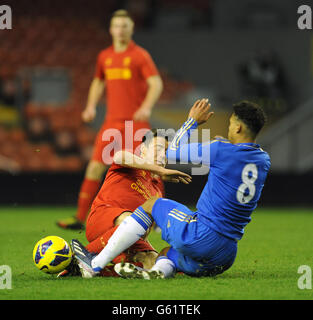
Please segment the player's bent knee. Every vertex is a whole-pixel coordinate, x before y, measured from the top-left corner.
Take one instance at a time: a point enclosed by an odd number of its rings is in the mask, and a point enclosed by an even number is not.
[[[88,165],[86,170],[85,177],[88,179],[94,180],[98,180],[102,179],[103,175],[107,169],[107,166],[100,162],[95,161],[91,160]]]
[[[121,224],[124,219],[132,214],[133,213],[129,211],[125,211],[114,220],[114,225],[116,226]]]

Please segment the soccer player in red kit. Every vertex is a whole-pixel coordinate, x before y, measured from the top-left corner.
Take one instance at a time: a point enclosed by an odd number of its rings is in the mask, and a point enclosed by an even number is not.
[[[95,74],[89,90],[87,105],[82,114],[84,122],[90,122],[96,117],[96,107],[106,87],[106,118],[97,136],[94,146],[92,158],[88,164],[78,198],[78,208],[76,216],[56,222],[61,228],[82,229],[92,203],[99,189],[103,176],[112,162],[112,147],[113,153],[133,144],[134,150],[141,142],[141,138],[150,127],[149,120],[153,107],[160,96],[163,88],[162,80],[152,59],[147,51],[135,43],[132,39],[134,23],[126,10],[118,10],[112,14],[109,31],[112,37],[112,45],[101,52],[98,56]]]
[[[144,202],[154,196],[164,197],[162,180],[175,183],[182,182],[186,184],[191,183],[191,178],[188,174],[175,170],[165,169],[166,161],[167,137],[157,130],[151,130],[144,135],[143,141],[140,147],[140,157],[135,155],[129,151],[123,150],[116,152],[114,156],[114,161],[107,174],[104,182],[92,205],[91,210],[86,223],[86,237],[89,243],[86,247],[85,255],[92,254],[98,254],[106,245],[109,239],[116,229],[123,221],[127,217],[136,212],[135,209]],[[115,264],[122,261],[127,262],[131,261],[141,263],[144,268],[152,267],[157,256],[157,252],[155,250],[146,239],[141,238],[133,245],[117,257],[112,262]],[[102,273],[103,276],[116,274],[111,267],[111,274],[107,268]]]

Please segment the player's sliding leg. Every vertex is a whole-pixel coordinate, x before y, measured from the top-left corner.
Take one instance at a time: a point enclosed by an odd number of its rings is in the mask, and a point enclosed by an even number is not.
[[[72,248],[75,255],[74,263],[68,270],[59,274],[59,277],[70,275],[74,276],[76,275],[80,275],[85,278],[91,278],[100,275],[104,276],[108,276],[108,273],[104,270],[108,268],[106,267],[99,270],[94,270],[91,265],[91,262],[96,255],[95,253],[89,252],[77,239],[73,239],[71,243]],[[145,270],[138,265],[148,268],[154,265],[158,254],[154,251],[140,251],[130,258],[132,262],[131,265],[141,270]],[[114,276],[114,274],[111,269],[110,276]],[[158,272],[154,272],[152,273],[158,274]],[[122,264],[125,265],[124,261]]]
[[[102,269],[98,276],[105,277],[115,277],[122,276],[114,270],[115,265],[118,264],[121,265],[121,261],[130,261],[132,267],[135,267],[141,270],[150,269],[154,265],[158,255],[156,251],[139,251],[130,256],[125,254],[122,257],[122,254],[117,257],[112,261],[114,265],[109,265]],[[64,270],[57,275],[58,278],[62,278],[72,276],[78,276],[86,278],[90,278],[92,275],[83,268],[79,264],[77,259],[72,259],[70,265]],[[118,260],[120,261],[114,264],[114,260]],[[129,262],[123,262],[122,264],[126,264]],[[142,250],[139,247],[138,250]]]
[[[96,257],[92,257],[89,255],[82,254],[84,248],[80,248],[79,243],[73,244],[73,248],[76,258],[82,262],[82,266],[86,267],[88,273],[91,269],[91,274],[94,275],[98,273],[111,261],[117,256],[131,246],[142,237],[144,237],[147,231],[151,226],[153,221],[151,215],[147,213],[152,211],[153,204],[159,197],[153,197],[147,201],[140,207],[138,207],[130,216],[126,217],[113,234],[104,248]]]
[[[143,221],[140,225],[132,216],[140,212],[140,207],[134,211],[132,215],[126,218],[113,234],[104,248],[96,257],[92,257],[89,255],[85,255],[81,247],[78,243],[72,243],[73,249],[75,253],[76,258],[83,263],[83,266],[86,266],[87,271],[90,271],[92,275],[94,275],[99,272],[111,261],[117,256],[131,246],[142,237],[146,234],[145,233],[152,223],[152,219],[148,220],[148,215],[144,218],[139,218]],[[141,211],[142,216],[144,215]]]
[[[92,203],[99,190],[102,180],[103,176],[107,169],[108,168],[104,164],[97,161],[91,160],[88,165],[86,171],[85,177],[83,182],[81,186],[78,198],[78,207],[76,215],[73,217],[58,221],[57,224],[59,227],[67,229],[78,230],[84,229],[84,223],[85,221]]]
[[[118,255],[125,250],[131,246],[142,237],[144,237],[146,233],[150,228],[153,222],[151,215],[147,212],[152,211],[153,204],[158,197],[153,197],[135,210],[132,214],[123,220],[112,236],[109,240],[107,246],[93,259],[92,264],[92,268],[96,271],[101,269]]]
[[[85,249],[91,253],[97,254],[102,251],[102,250],[107,244],[112,235],[125,218],[131,215],[132,211],[125,211],[121,208],[111,208],[101,209],[101,208],[92,212],[87,221],[86,229],[86,236],[89,242]],[[147,240],[139,239],[134,245],[128,248],[112,260],[114,264],[122,262],[131,262],[145,268],[151,268],[154,264],[158,254]],[[77,263],[78,258],[84,251],[84,246],[77,241],[72,241],[72,247],[82,252],[76,254],[76,258],[74,259]],[[101,271],[100,276],[117,276],[113,269],[113,266],[110,266],[110,272],[108,272],[107,267]],[[86,254],[87,258],[82,255],[81,260],[88,260],[89,254]],[[82,270],[83,276],[86,277],[86,271]],[[80,267],[82,267],[82,263],[80,263]],[[82,275],[80,271],[78,275]]]
[[[118,208],[107,208],[109,209],[99,211],[102,215],[97,219],[96,213],[94,212],[92,217],[94,218],[93,221],[88,220],[87,223],[87,233],[86,231],[88,241],[90,241],[86,248],[90,252],[92,252],[97,254],[101,252],[102,250],[107,244],[109,240],[118,227],[123,221],[126,218],[133,213],[129,211],[125,211],[114,219],[114,227],[110,227],[110,219],[113,219],[112,214],[110,217],[110,211],[113,212],[118,210]],[[126,262],[137,262],[143,265],[144,268],[150,269],[154,264],[158,254],[147,240],[143,238],[141,238],[133,245],[112,260],[113,265],[123,261]],[[95,225],[94,220],[99,222]],[[97,235],[96,237],[93,235]]]

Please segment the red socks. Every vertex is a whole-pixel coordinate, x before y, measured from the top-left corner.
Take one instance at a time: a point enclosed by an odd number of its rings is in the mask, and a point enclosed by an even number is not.
[[[85,178],[81,186],[81,187],[78,199],[78,208],[76,216],[77,219],[83,223],[84,223],[87,217],[91,205],[99,190],[100,185],[102,180],[90,180]]]

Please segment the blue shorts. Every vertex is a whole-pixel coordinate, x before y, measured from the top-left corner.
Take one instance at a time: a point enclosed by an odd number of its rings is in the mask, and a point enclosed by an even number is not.
[[[173,261],[178,271],[181,271],[192,276],[214,276],[223,272],[231,267],[235,259],[237,251],[237,243],[235,240],[225,237],[208,226],[199,221],[197,212],[193,212],[185,206],[175,201],[163,198],[159,198],[155,203],[152,210],[152,215],[157,225],[162,229],[162,239],[171,245],[167,255],[169,259]]]

